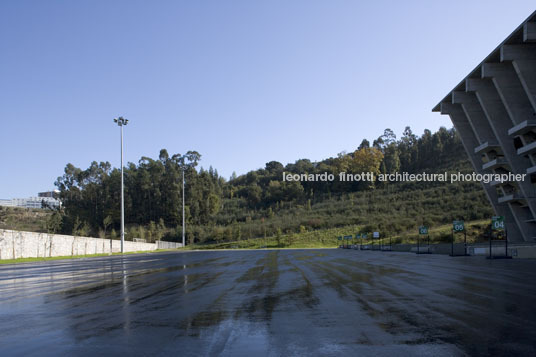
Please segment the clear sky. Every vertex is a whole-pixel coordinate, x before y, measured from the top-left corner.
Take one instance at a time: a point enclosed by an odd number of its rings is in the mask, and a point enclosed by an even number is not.
[[[366,1],[314,1],[310,0],[232,1],[51,1],[1,0],[0,8],[0,198],[26,197],[51,188],[67,163],[86,169],[92,161],[108,161],[119,167],[119,130],[112,119],[121,115],[131,120],[125,131],[125,161],[137,162],[141,156],[157,157],[160,149],[166,148],[170,154],[196,150],[203,154],[201,163],[206,169],[211,165],[227,178],[235,171],[239,174],[262,167],[267,161],[276,160],[285,164],[301,158],[320,160],[357,147],[363,138],[374,139],[390,127],[399,136],[407,124],[419,135],[426,128],[436,131],[440,126],[452,127],[449,118],[430,111],[440,100],[536,8],[534,0]]]

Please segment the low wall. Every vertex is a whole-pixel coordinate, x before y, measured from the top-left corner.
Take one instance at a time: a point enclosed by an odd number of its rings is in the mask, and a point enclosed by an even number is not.
[[[492,247],[492,256],[498,256],[505,255],[505,251],[507,248],[508,256],[515,258],[536,258],[536,244],[532,243],[509,243],[507,247],[501,242],[493,242]],[[470,255],[478,255],[489,256],[490,249],[489,247],[489,243],[481,243],[477,244],[473,244],[468,246],[468,250]]]
[[[508,255],[514,258],[536,258],[536,244],[532,243],[508,243]],[[447,255],[452,253],[452,245],[449,243],[437,243],[428,245],[426,244],[420,244],[420,252],[428,251],[434,254],[442,254]],[[474,255],[489,256],[489,243],[473,243],[471,244],[467,244],[467,254]],[[417,252],[417,244],[393,244],[390,251],[399,252]],[[504,255],[505,247],[503,243],[494,242],[492,248],[492,252],[494,256]],[[454,243],[454,255],[460,255],[466,253],[464,243]],[[363,249],[370,249],[370,246],[364,245]],[[379,249],[379,245],[374,245],[375,250]]]
[[[8,230],[0,229],[0,259],[15,259],[20,258],[45,257],[83,255],[120,252],[121,248],[121,244],[120,240],[115,240],[86,237],[78,237],[63,235]],[[143,251],[157,250],[157,243],[144,243],[124,241],[124,252]]]
[[[161,241],[159,240],[155,242],[157,246],[157,249],[173,249],[180,248],[183,246],[182,243],[171,242],[165,241]]]

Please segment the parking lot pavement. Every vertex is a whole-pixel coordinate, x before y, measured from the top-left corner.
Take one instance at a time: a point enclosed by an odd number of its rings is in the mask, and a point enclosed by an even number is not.
[[[467,355],[536,355],[536,260],[487,260],[480,257],[456,257],[402,253],[327,249],[323,250],[280,250],[173,252],[154,254],[133,255],[0,266],[0,344],[3,355],[119,354],[146,355],[218,355],[231,356],[274,355],[371,355],[375,356],[410,355],[448,356]]]

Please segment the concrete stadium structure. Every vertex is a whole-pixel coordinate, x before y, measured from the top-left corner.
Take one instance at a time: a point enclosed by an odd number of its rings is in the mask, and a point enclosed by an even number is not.
[[[536,10],[442,100],[432,110],[450,116],[464,146],[476,173],[502,173],[527,174],[526,180],[518,182],[492,182],[483,186],[496,214],[504,216],[509,241],[536,242]]]

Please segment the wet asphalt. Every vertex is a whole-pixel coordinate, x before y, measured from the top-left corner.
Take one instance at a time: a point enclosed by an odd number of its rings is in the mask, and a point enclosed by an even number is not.
[[[536,355],[536,260],[487,260],[481,257],[455,257],[401,253],[327,249],[323,250],[280,250],[177,252],[120,256],[0,266],[0,355],[112,355],[237,356],[301,356],[322,355],[383,356]]]

